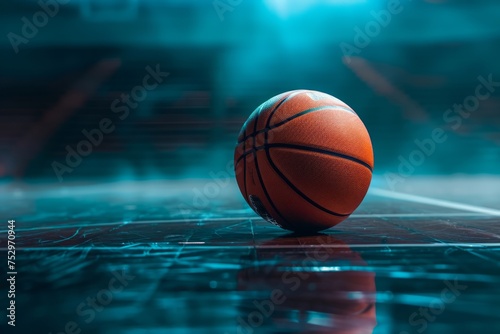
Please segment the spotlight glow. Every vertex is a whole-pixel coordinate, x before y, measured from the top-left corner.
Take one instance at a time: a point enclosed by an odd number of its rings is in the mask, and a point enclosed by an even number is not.
[[[295,15],[318,6],[332,5],[333,6],[347,5],[364,4],[369,0],[297,0],[293,1],[285,0],[265,0],[269,8],[281,17],[284,18]]]

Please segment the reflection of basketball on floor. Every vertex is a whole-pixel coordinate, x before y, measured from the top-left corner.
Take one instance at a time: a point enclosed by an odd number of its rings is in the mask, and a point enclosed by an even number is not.
[[[318,235],[309,237],[293,238],[288,237],[275,239],[258,246],[252,256],[259,260],[256,264],[241,271],[238,275],[238,289],[245,291],[257,291],[260,297],[243,301],[240,308],[239,325],[244,327],[243,334],[259,327],[265,332],[266,327],[285,331],[290,330],[308,333],[372,333],[376,324],[375,297],[376,290],[374,273],[360,269],[367,266],[359,254],[353,251],[343,242],[327,235]]]
[[[257,108],[245,123],[239,135],[238,142],[235,152],[235,167],[238,184],[242,194],[255,211],[265,219],[286,229],[297,231],[316,231],[328,228],[337,224],[345,219],[356,209],[363,199],[371,181],[373,165],[373,153],[369,134],[358,116],[348,105],[329,95],[314,91],[301,90],[284,93],[272,98]]]

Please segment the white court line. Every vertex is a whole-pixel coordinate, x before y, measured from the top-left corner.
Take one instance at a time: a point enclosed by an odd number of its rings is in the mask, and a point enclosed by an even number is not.
[[[371,194],[378,196],[400,200],[430,205],[454,209],[485,214],[495,216],[500,216],[500,210],[493,209],[484,207],[471,205],[455,202],[431,198],[422,196],[414,195],[386,190],[384,189],[374,188],[370,190]]]
[[[209,249],[213,248],[218,249],[222,248],[241,249],[255,248],[264,249],[295,249],[300,248],[304,249],[311,248],[326,248],[343,249],[366,248],[402,248],[406,247],[415,248],[426,248],[463,247],[475,248],[494,247],[500,247],[500,243],[424,243],[420,244],[353,244],[345,245],[333,244],[311,245],[244,245],[220,244],[208,245],[210,244],[199,245],[200,248]],[[72,250],[88,249],[95,250],[122,250],[125,248],[135,250],[150,250],[152,247],[144,246],[132,247],[128,246],[114,246],[80,247],[76,246],[68,247],[18,247],[18,249],[28,251],[36,251],[59,250],[67,251]],[[156,243],[155,247],[155,251],[168,250],[175,249],[186,246],[184,243],[172,243],[159,246],[160,243]],[[8,248],[2,247],[0,250],[4,251]]]
[[[349,218],[423,218],[421,217],[428,218],[451,217],[472,217],[485,216],[485,213],[402,213],[398,214],[397,212],[393,214],[352,214]]]
[[[389,247],[400,248],[406,247],[419,248],[434,247],[432,248],[453,247],[474,247],[478,248],[485,247],[500,247],[500,243],[431,243],[427,244],[424,243],[420,244],[360,244],[338,245],[303,245],[297,246],[289,245],[285,246],[277,245],[266,245],[263,247],[259,245],[255,246],[258,248],[296,248],[301,247],[308,248],[320,248],[324,247],[329,248],[385,248]]]
[[[170,219],[156,220],[131,221],[127,222],[120,221],[105,223],[81,223],[69,225],[60,225],[26,228],[16,228],[16,231],[21,231],[25,232],[30,231],[36,231],[60,229],[71,228],[94,227],[99,227],[136,224],[152,224],[154,223],[159,224],[182,223],[205,222],[230,221],[238,221],[242,222],[246,220],[262,220],[262,218],[257,216],[250,217],[231,217],[209,218],[177,219],[169,220]],[[410,213],[374,214],[352,214],[350,218],[412,218],[420,218],[425,217],[429,218],[450,217],[475,217],[489,214],[483,213],[458,213]],[[8,230],[0,230],[0,233],[6,233]]]

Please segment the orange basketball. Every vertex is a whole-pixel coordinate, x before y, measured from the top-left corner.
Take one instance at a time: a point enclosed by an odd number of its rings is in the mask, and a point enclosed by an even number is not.
[[[371,181],[373,166],[373,152],[370,137],[363,123],[357,115],[347,104],[332,96],[321,92],[305,90],[295,90],[275,96],[258,107],[244,124],[240,132],[234,158],[236,176],[239,188],[248,204],[263,218],[285,229],[301,232],[322,230],[334,226],[347,218],[359,205],[365,196]]]

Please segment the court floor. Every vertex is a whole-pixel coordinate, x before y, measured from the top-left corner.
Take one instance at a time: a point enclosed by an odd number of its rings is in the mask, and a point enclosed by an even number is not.
[[[500,180],[492,177],[456,177],[410,179],[395,190],[386,189],[383,177],[375,179],[365,201],[348,220],[320,234],[304,236],[293,235],[262,220],[245,204],[234,182],[226,180],[179,180],[59,185],[30,185],[10,184],[0,186],[1,212],[5,224],[0,229],[1,250],[6,251],[7,219],[16,219],[16,328],[4,327],[11,333],[265,333],[500,333]],[[6,261],[2,261],[3,272],[7,272]],[[4,319],[6,304],[0,307]]]

